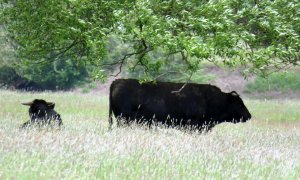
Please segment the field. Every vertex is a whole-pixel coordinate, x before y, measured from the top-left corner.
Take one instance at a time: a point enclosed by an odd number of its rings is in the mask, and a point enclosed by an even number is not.
[[[187,132],[180,130],[157,127],[150,129],[135,126],[119,128],[115,127],[109,132],[108,127],[108,101],[107,96],[66,92],[50,93],[29,93],[0,90],[0,179],[55,179],[59,178],[72,179],[186,179],[272,179],[300,179],[300,100],[259,100],[245,99],[245,103],[253,117],[251,121],[243,124],[235,124],[227,123],[216,126],[211,132],[203,134],[196,132]],[[64,127],[60,129],[54,128],[20,130],[19,126],[28,119],[28,107],[22,106],[21,102],[33,100],[35,98],[42,98],[56,103],[56,110],[62,115]]]

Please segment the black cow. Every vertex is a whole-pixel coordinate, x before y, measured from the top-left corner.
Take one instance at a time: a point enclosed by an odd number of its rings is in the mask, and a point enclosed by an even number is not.
[[[139,83],[138,80],[132,79],[118,79],[113,81],[110,87],[109,106],[109,123],[111,128],[113,123],[112,114],[113,113],[117,119],[118,125],[121,119],[125,120],[125,124],[134,120],[140,123],[146,123],[150,125],[153,123],[161,123],[168,126],[187,126],[199,129],[200,130],[209,130],[215,125],[224,122],[231,122],[235,123],[240,122],[245,122],[251,118],[251,115],[245,106],[242,100],[236,92],[224,93],[216,86],[205,84],[199,84],[189,83],[185,84],[181,83],[161,82]]]
[[[29,111],[30,120],[24,123],[21,127],[24,128],[28,127],[32,124],[37,124],[40,126],[45,126],[51,124],[52,122],[57,123],[60,127],[62,124],[62,120],[59,114],[54,110],[55,104],[51,102],[46,102],[45,100],[39,99],[35,99],[34,101],[26,103],[21,103],[24,105],[30,106]]]

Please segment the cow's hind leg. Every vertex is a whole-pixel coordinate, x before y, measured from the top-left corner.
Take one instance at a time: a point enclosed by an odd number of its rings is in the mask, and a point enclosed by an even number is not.
[[[201,133],[208,133],[212,131],[212,128],[216,125],[212,123],[208,123],[210,124],[205,124],[201,126],[197,126],[197,130]]]
[[[116,117],[117,127],[119,127],[123,126],[123,125],[128,123],[126,119],[127,118],[125,118],[121,115]]]

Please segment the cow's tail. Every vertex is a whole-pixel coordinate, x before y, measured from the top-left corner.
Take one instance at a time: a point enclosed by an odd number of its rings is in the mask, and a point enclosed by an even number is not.
[[[112,89],[113,89],[111,84],[110,88],[109,97],[109,121],[108,119],[109,123],[109,129],[112,129],[113,122],[112,113]]]

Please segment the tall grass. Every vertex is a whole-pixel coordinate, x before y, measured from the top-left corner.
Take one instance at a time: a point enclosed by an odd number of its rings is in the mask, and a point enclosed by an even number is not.
[[[106,96],[87,94],[63,93],[25,93],[5,91],[1,90],[0,95],[0,179],[55,179],[59,178],[74,179],[153,179],[201,179],[205,178],[222,179],[252,179],[256,178],[281,179],[300,179],[300,128],[298,124],[300,120],[300,102],[288,100],[284,101],[269,101],[247,100],[246,105],[254,116],[252,121],[242,124],[235,124],[227,123],[216,126],[211,132],[204,134],[173,129],[166,129],[158,127],[150,129],[134,126],[119,128],[114,127],[112,131],[108,131],[107,110],[108,101]],[[42,98],[46,100],[56,102],[56,110],[62,115],[64,127],[60,129],[54,128],[20,130],[19,126],[28,119],[27,107],[20,105],[20,102],[31,100],[35,98]],[[275,125],[269,122],[277,122]]]

